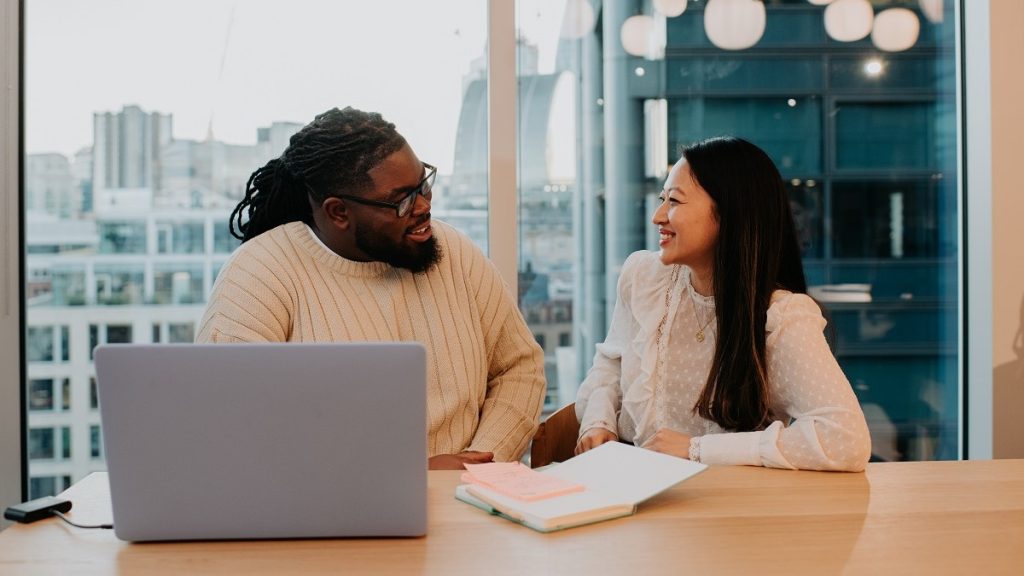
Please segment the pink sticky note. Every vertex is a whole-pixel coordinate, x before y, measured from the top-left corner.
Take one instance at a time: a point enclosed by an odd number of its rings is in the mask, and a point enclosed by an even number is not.
[[[467,471],[462,476],[463,481],[480,485],[505,495],[525,501],[539,500],[584,490],[585,486],[533,470],[520,463],[505,463],[466,464]]]

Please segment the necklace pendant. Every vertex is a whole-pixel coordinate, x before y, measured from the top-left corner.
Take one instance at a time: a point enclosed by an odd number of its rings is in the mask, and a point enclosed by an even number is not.
[[[703,343],[705,339],[705,335],[703,330],[699,330],[695,335],[695,339],[700,343]]]

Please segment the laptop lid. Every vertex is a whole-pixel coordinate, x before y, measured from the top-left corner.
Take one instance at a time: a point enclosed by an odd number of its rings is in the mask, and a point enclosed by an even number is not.
[[[383,343],[323,343],[105,345],[97,347],[95,357],[104,446],[109,475],[115,534],[123,540],[172,540],[416,536],[426,532],[426,352],[420,343]]]

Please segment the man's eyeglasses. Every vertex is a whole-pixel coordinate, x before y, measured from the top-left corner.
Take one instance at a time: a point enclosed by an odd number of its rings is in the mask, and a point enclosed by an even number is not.
[[[366,205],[390,208],[394,209],[398,218],[403,218],[410,213],[415,203],[417,196],[422,196],[429,200],[432,192],[432,185],[435,178],[437,169],[433,166],[427,163],[423,163],[427,173],[422,181],[398,202],[390,202],[363,198],[359,196],[344,194],[336,194],[337,197],[349,200]]]

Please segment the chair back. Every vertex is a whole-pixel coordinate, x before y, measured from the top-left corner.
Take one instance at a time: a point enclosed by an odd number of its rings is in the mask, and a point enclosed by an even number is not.
[[[570,403],[550,415],[545,421],[541,423],[533,439],[531,450],[531,467],[535,468],[557,462],[561,462],[573,457],[579,430],[579,425],[576,416],[574,403]]]

